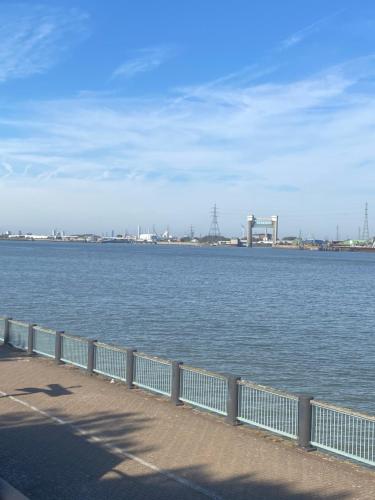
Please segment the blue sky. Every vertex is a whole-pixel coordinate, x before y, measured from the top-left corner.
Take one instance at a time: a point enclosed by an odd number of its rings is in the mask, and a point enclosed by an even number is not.
[[[338,223],[342,237],[356,237],[363,218],[365,201],[369,203],[370,233],[375,231],[375,205],[373,193],[375,174],[375,6],[372,1],[210,1],[139,0],[135,1],[64,1],[28,2],[0,2],[0,229],[48,231],[54,226],[71,232],[84,231],[134,230],[137,224],[162,230],[168,225],[177,233],[186,233],[191,223],[202,235],[208,231],[210,206],[217,202],[222,233],[239,234],[247,213],[280,215],[281,232],[334,237]]]

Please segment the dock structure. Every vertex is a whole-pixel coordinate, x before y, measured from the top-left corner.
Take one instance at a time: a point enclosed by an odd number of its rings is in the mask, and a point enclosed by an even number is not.
[[[40,338],[27,353],[5,345],[0,345],[0,477],[31,499],[113,499],[152,500],[231,499],[310,500],[375,499],[375,471],[319,452],[308,453],[292,441],[245,425],[231,426],[227,418],[192,409],[190,405],[176,405],[178,387],[174,386],[172,403],[162,395],[144,392],[138,379],[138,386],[100,375],[89,375],[93,365],[88,363],[85,370],[76,365],[55,363],[54,355],[42,358],[34,354]],[[83,362],[73,344],[60,345],[59,357],[79,356],[75,360]],[[89,341],[89,354],[94,347]],[[172,367],[176,371],[179,366],[177,362]],[[120,366],[120,355],[115,366]]]

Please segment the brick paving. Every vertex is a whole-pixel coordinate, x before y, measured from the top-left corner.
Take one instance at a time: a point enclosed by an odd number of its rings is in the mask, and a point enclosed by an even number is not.
[[[31,499],[67,499],[71,500],[122,499],[179,500],[194,499],[302,499],[375,499],[375,471],[317,452],[304,452],[288,441],[244,425],[233,427],[225,423],[223,419],[185,406],[175,407],[165,399],[137,389],[129,390],[121,383],[111,383],[109,379],[88,375],[78,369],[65,365],[58,366],[48,359],[28,357],[23,353],[0,346],[0,470],[0,476]]]

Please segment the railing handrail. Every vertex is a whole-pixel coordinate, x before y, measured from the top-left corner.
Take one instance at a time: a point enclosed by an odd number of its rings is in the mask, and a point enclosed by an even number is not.
[[[259,384],[245,379],[241,379],[237,381],[237,384],[253,388],[254,389],[278,396],[287,398],[289,399],[298,401],[298,395],[291,393],[289,393],[285,391],[261,384]]]
[[[34,330],[54,335],[56,334],[56,330],[38,325],[33,325]]]
[[[226,380],[228,375],[222,373],[210,371],[202,368],[192,366],[185,363],[181,365],[181,369],[184,370],[195,372],[208,376],[215,378],[220,379]]]
[[[367,420],[374,421],[375,423],[375,415],[371,415],[364,412],[359,411],[349,408],[341,407],[341,406],[315,399],[311,401],[312,406],[323,408],[337,412],[343,414]]]
[[[64,331],[60,335],[65,338],[70,338],[74,340],[79,341],[83,343],[87,343],[91,340],[89,338],[72,334],[69,333]]]
[[[116,351],[126,352],[129,349],[126,347],[114,344],[109,344],[104,342],[96,341],[95,340],[94,345],[101,348],[104,348],[109,350]]]
[[[9,319],[9,323],[12,324],[22,326],[28,327],[29,325],[29,323],[24,321],[13,319]]]
[[[136,351],[135,353],[134,351],[134,357],[139,357],[144,359],[148,359],[152,361],[155,361],[161,363],[161,364],[170,365],[172,364],[172,361],[166,358],[163,358],[158,356],[150,355],[146,353],[140,351]]]

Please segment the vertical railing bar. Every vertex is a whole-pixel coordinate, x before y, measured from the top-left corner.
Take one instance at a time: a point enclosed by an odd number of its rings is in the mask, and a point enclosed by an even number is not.
[[[55,361],[57,364],[61,364],[62,348],[62,336],[64,332],[65,331],[56,331],[55,340]]]
[[[372,426],[369,421],[368,424],[369,429],[367,431],[367,456],[370,461],[370,431],[372,427]]]
[[[95,343],[98,340],[94,339],[88,339],[87,342],[87,368],[88,373],[92,374],[94,369],[95,363],[95,358],[94,360],[95,352]],[[84,364],[83,361],[82,364]]]
[[[227,380],[227,391],[226,412],[227,414],[226,421],[232,425],[236,425],[239,423],[237,419],[238,413],[238,381],[240,380],[240,376],[228,375]]]
[[[360,444],[361,435],[360,432],[360,423],[358,418],[355,419],[356,423],[356,432],[355,436],[356,438],[355,449],[355,453],[358,457],[361,451]],[[359,448],[359,452],[358,450]]]
[[[134,387],[133,382],[135,375],[136,377],[136,372],[137,362],[134,362],[134,359],[139,359],[134,357],[134,355],[137,351],[136,349],[132,348],[128,348],[126,352],[127,357],[126,364],[126,380],[127,386],[130,390]]]
[[[351,433],[353,437],[352,437],[351,441],[352,445],[352,455],[354,455],[355,436],[355,426],[352,424],[351,423],[351,428],[353,429]],[[353,417],[351,416],[350,418],[351,422],[353,422]]]
[[[343,437],[345,429],[344,416],[342,415],[340,415],[340,447],[339,449],[343,451]]]
[[[27,349],[27,353],[30,357],[31,356],[33,355],[34,341],[34,326],[35,328],[36,324],[29,324],[28,327],[28,332]]]
[[[12,318],[10,317],[4,317],[4,339],[3,341],[4,345],[10,344],[9,343],[9,332],[10,322]]]
[[[309,395],[300,395],[298,401],[298,445],[302,448],[308,451],[315,449],[311,444],[311,437],[312,415],[312,408],[311,401],[313,400],[313,396]]]

